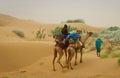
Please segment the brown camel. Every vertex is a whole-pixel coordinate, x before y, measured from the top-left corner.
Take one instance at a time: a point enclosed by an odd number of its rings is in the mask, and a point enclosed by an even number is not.
[[[61,62],[62,61],[60,61],[63,56],[63,55],[65,51],[66,63],[67,61],[67,53],[66,48],[62,48],[62,47],[58,45],[54,47],[54,52],[53,65],[53,70],[56,71],[55,66],[55,60],[57,56],[57,52],[59,55],[59,57],[57,61],[60,65],[63,69],[64,67]],[[76,49],[73,50],[74,49],[70,50],[71,52],[70,53],[74,51],[75,50],[75,53],[76,54],[75,57],[75,64],[76,66],[77,54],[77,50],[80,49],[81,53],[80,63],[81,61],[82,63],[82,48],[80,43],[79,40],[78,40],[76,44],[77,44]],[[60,35],[59,34],[58,38],[57,39],[55,35],[54,37],[57,42],[59,42],[65,44],[65,40],[59,38],[62,38],[60,37],[59,37],[60,36],[62,35]],[[83,42],[84,44],[85,42],[88,38],[90,36],[91,32],[88,32],[86,37]],[[73,58],[71,57],[75,55],[73,55],[74,54],[74,53],[72,54],[70,54],[69,58],[70,56],[70,60]],[[88,36],[88,34],[89,34],[89,35]],[[63,50],[64,50],[64,51],[63,52]],[[72,69],[72,68],[71,67],[71,69]]]
[[[64,67],[61,63],[60,59],[61,59],[63,55],[63,51],[62,48],[58,47],[56,47],[54,48],[54,52],[53,65],[53,70],[56,71],[55,66],[55,60],[57,56],[57,52],[59,55],[59,57],[57,61],[63,69]]]
[[[57,61],[57,64],[58,62],[63,69],[64,67],[61,62],[62,61],[60,61],[63,56],[64,52],[64,51],[62,51],[66,49],[64,48],[65,40],[62,36],[63,35],[56,35],[54,36],[56,43],[56,44],[54,48],[54,52],[53,65],[53,70],[56,71],[55,66],[55,61],[58,53],[59,57]],[[67,60],[67,52],[65,51],[66,58],[66,62]],[[60,44],[57,44],[58,43]]]
[[[71,65],[71,61],[74,55],[75,52],[75,66],[77,64],[76,60],[77,62],[77,50],[80,49],[80,53],[81,55],[80,59],[80,63],[82,63],[82,52],[83,46],[88,38],[94,33],[90,32],[87,32],[87,34],[84,40],[83,39],[83,44],[81,45],[79,40],[75,40],[77,41],[73,44],[69,44],[68,49],[67,47],[68,57],[68,63],[67,67],[73,69]]]

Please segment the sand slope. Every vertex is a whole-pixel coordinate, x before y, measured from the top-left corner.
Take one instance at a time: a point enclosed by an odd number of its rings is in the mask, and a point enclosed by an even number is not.
[[[45,57],[41,57],[41,59],[40,59],[35,63],[34,63],[27,67],[25,67],[19,70],[13,71],[15,72],[5,73],[1,73],[0,77],[7,76],[8,76],[12,78],[20,78],[18,77],[25,78],[115,78],[113,77],[118,78],[120,77],[119,70],[120,72],[120,67],[117,63],[116,60],[117,60],[116,58],[112,58],[102,59],[98,57],[95,56],[97,55],[93,52],[88,52],[90,53],[85,53],[83,57],[83,63],[78,63],[78,65],[76,66],[74,66],[74,70],[62,69],[56,62],[56,66],[57,70],[55,73],[52,69],[52,61],[53,55],[50,55]],[[64,63],[64,57],[62,60],[62,63]],[[72,60],[72,65],[74,64],[74,60]]]
[[[17,18],[2,14],[0,14],[0,78],[120,78],[120,73],[119,75],[120,69],[120,67],[117,62],[117,58],[112,58],[102,59],[98,57],[96,57],[96,53],[94,52],[85,53],[83,56],[83,63],[78,63],[78,65],[76,66],[74,66],[74,70],[62,69],[56,62],[56,66],[57,70],[55,73],[52,69],[53,49],[55,43],[54,42],[53,38],[48,37],[48,36],[53,29],[58,26],[59,26],[63,27],[64,23],[58,24],[48,24],[40,23],[33,21],[29,20],[25,20],[17,19]],[[99,31],[103,28],[98,28],[84,24],[78,23],[72,24],[74,23],[69,23],[68,25],[75,27],[79,28],[77,29],[81,29],[83,28],[87,30],[88,31]],[[38,41],[34,41],[35,37],[36,37],[36,33],[39,28],[44,28],[47,36],[45,39],[45,40]],[[24,32],[25,36],[24,38],[21,38],[12,32],[14,30],[22,30],[20,31]],[[64,58],[63,56],[62,62],[64,65]],[[74,60],[73,59],[72,64],[74,64]]]
[[[56,27],[61,26],[59,27],[63,27],[65,23],[55,24],[49,24],[41,23],[30,20],[25,20],[16,18],[8,15],[0,14],[0,41],[15,41],[13,40],[18,41],[25,41],[23,40],[27,41],[31,41],[35,40],[36,36],[36,32],[41,28],[46,30],[45,31],[46,36],[45,40],[47,40],[51,39],[51,38],[47,36],[50,35],[52,30]],[[99,31],[103,29],[104,28],[99,28],[91,26],[86,24],[78,23],[69,23],[66,25],[70,25],[72,27],[76,27],[78,29],[85,29],[87,31]],[[25,36],[24,40],[23,38],[21,38],[14,33],[13,34],[13,30],[18,30],[22,31],[25,35]]]
[[[18,41],[14,42],[16,41],[12,42],[7,42],[8,41],[4,42],[0,42],[0,72],[4,72],[8,71],[19,70],[19,68],[27,66],[35,62],[41,58],[50,54],[51,54],[52,48],[53,50],[53,44],[55,43],[49,42],[25,42],[27,41],[21,42],[16,42]],[[51,44],[48,44],[49,43]]]

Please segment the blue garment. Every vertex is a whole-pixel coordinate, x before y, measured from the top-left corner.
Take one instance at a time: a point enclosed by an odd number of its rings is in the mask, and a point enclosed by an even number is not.
[[[68,36],[67,34],[66,41],[70,40],[69,39],[69,37],[71,37],[75,40],[77,40],[80,36],[80,34],[74,33],[70,33]]]
[[[101,49],[100,49],[102,41],[101,39],[97,39],[95,44],[96,46],[97,52],[100,52]]]
[[[97,48],[101,47],[102,40],[101,39],[97,39],[96,42],[96,47],[99,47]]]

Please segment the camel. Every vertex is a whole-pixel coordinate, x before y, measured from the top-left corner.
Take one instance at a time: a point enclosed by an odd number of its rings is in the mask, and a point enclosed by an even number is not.
[[[69,63],[70,64],[69,62],[71,61],[72,57],[74,56],[73,54],[74,54],[74,52],[75,52],[75,65],[78,63],[76,61],[77,60],[77,50],[80,49],[81,52],[81,58],[80,58],[80,62],[82,62],[82,47],[80,43],[79,40],[76,41],[76,44],[77,44],[76,48],[74,49],[72,48],[70,49],[71,52],[70,53],[68,57],[68,58],[70,58],[70,59],[67,59],[67,51],[66,51],[66,48],[63,48],[61,46],[58,45],[58,46],[56,46],[54,47],[53,69],[55,71],[57,70],[55,69],[55,60],[57,56],[57,52],[59,54],[59,57],[57,61],[60,65],[62,68],[65,68],[66,66],[64,66],[62,65],[61,61],[60,61],[63,56],[63,55],[65,51],[65,58],[66,58],[66,60],[65,59],[66,63]],[[56,39],[56,41],[57,41],[63,44],[65,44],[65,40],[61,39],[57,40],[56,36],[53,37]],[[91,36],[92,32],[88,32],[86,38],[84,39],[83,43],[85,43],[85,41],[88,39],[89,36]],[[61,35],[60,35],[61,36]],[[59,37],[60,38],[60,37]],[[63,50],[64,50],[64,51]],[[75,50],[75,51],[74,51]],[[74,51],[74,52],[73,51]],[[73,52],[73,53],[72,52]],[[72,54],[71,54],[72,53]],[[72,68],[71,69],[72,69]]]
[[[82,55],[83,51],[82,53],[83,46],[84,44],[85,45],[86,40],[94,33],[91,32],[87,32],[87,34],[84,40],[82,41],[83,45],[82,45],[81,45],[79,40],[77,39],[74,45],[73,43],[72,45],[70,44],[67,49],[68,55],[68,63],[67,67],[73,69],[73,67],[71,65],[71,61],[74,55],[75,52],[75,65],[77,65],[77,61],[76,63],[77,59],[77,50],[80,49],[80,53],[81,55],[80,59],[80,63],[82,63]]]
[[[55,40],[57,43],[58,41],[60,45],[55,45],[54,49],[54,53],[53,64],[53,71],[56,71],[55,66],[55,60],[57,56],[57,52],[59,55],[59,59],[58,57],[57,63],[59,63],[59,64],[63,69],[64,67],[61,62],[62,61],[60,61],[63,56],[65,50],[66,62],[67,60],[67,54],[66,50],[62,45],[66,44],[65,43],[65,39],[61,36],[63,35],[55,35],[52,37],[56,39]],[[64,50],[64,51],[63,52],[63,50]]]
[[[61,59],[63,55],[63,51],[62,48],[58,47],[56,47],[54,48],[54,52],[53,65],[53,70],[56,71],[55,66],[55,60],[57,56],[57,52],[59,55],[59,57],[57,61],[63,69],[64,67],[61,63],[60,59]]]

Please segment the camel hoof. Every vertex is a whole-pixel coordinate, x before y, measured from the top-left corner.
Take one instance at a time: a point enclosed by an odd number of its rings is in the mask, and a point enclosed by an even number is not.
[[[65,65],[67,66],[63,66],[63,68],[67,68],[69,66]]]
[[[76,66],[77,64],[78,63],[73,64]]]
[[[67,66],[67,69],[69,69],[69,66]]]
[[[68,62],[65,63],[68,64]]]
[[[82,63],[82,61],[79,62]]]
[[[53,69],[53,71],[56,71],[56,69]]]
[[[72,71],[74,68],[71,68]]]

